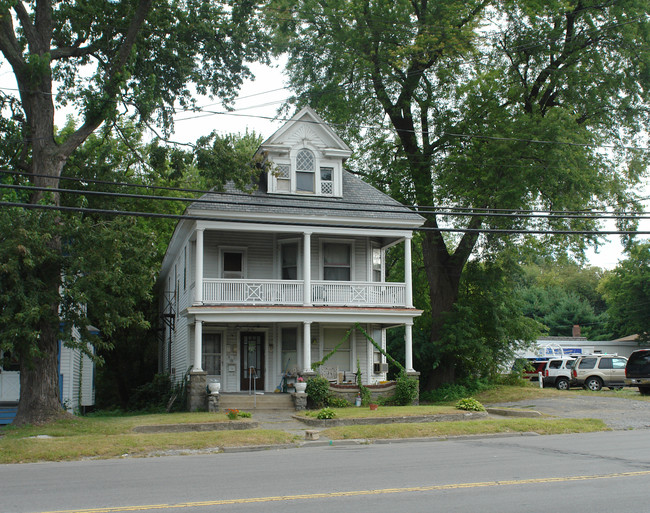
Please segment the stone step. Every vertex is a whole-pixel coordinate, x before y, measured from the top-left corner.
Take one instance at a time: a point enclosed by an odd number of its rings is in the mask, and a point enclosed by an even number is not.
[[[221,412],[227,409],[238,409],[242,411],[277,410],[290,411],[294,411],[294,402],[291,394],[281,393],[269,393],[253,395],[243,394],[235,394],[221,393],[219,399],[219,408]]]

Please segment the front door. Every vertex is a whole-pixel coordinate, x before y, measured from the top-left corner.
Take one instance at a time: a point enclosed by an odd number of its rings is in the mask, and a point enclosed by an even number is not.
[[[264,391],[264,334],[257,332],[245,332],[241,334],[241,390],[249,391]]]

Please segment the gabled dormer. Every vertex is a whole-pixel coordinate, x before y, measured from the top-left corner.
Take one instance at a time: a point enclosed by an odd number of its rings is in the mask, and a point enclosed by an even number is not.
[[[343,163],[351,154],[351,150],[317,114],[309,107],[305,107],[261,145],[258,154],[264,155],[269,167],[267,183],[269,193],[338,197],[342,196],[342,177]]]

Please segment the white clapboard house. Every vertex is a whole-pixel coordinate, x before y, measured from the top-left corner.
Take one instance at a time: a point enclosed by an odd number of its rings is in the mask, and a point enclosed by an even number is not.
[[[245,392],[272,392],[279,387],[285,373],[289,383],[298,376],[310,374],[312,363],[321,359],[358,323],[378,344],[386,345],[386,330],[403,326],[406,369],[412,372],[412,324],[421,312],[413,307],[411,276],[411,230],[422,225],[424,218],[343,169],[351,150],[311,108],[305,107],[260,146],[258,153],[270,166],[252,192],[241,192],[229,184],[224,192],[210,192],[189,206],[171,238],[159,278],[164,335],[161,339],[160,367],[177,381],[203,375],[207,383],[220,382],[222,395]],[[334,381],[350,381],[360,368],[363,382],[370,385],[386,379],[386,359],[357,328],[320,370]],[[404,248],[404,282],[385,282],[385,250],[399,244]]]

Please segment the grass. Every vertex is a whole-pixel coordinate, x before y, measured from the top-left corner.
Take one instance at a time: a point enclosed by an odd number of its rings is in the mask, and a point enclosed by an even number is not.
[[[576,395],[615,397],[624,398],[642,401],[650,401],[650,396],[642,396],[636,388],[627,387],[620,390],[615,390],[603,389],[597,393],[579,388],[573,388],[568,391],[561,391],[551,387],[543,388],[539,388],[538,383],[532,383],[524,387],[499,385],[474,395],[475,398],[485,405],[496,403],[521,401],[538,398],[545,398],[560,397],[564,398]]]
[[[134,426],[211,422],[229,422],[225,415],[205,413],[180,413],[176,414],[106,417],[78,417],[57,421],[44,426],[15,428],[9,427],[0,430],[0,463],[20,463],[44,461],[65,461],[89,458],[112,458],[124,456],[142,456],[169,451],[188,450],[203,450],[221,447],[234,447],[273,444],[287,444],[295,441],[295,436],[282,431],[254,429],[238,431],[215,431],[176,433],[133,433]]]
[[[371,426],[358,425],[335,427],[324,430],[320,434],[322,438],[334,440],[349,439],[390,439],[432,437],[442,437],[466,435],[533,432],[545,435],[600,431],[609,430],[602,420],[592,419],[507,418],[503,419],[476,420],[465,422],[443,422],[400,424],[386,424]]]
[[[288,444],[296,441],[296,436],[279,430],[250,429],[239,431],[215,431],[176,433],[134,433],[133,427],[148,425],[219,422],[229,422],[226,415],[206,412],[120,416],[75,417],[63,419],[44,426],[15,428],[10,426],[0,430],[0,463],[16,463],[46,461],[64,461],[91,458],[114,458],[126,455],[134,457],[162,454],[171,451],[186,451],[258,445]],[[595,419],[560,419],[542,418],[514,418],[475,420],[468,422],[444,422],[335,427],[322,431],[321,438],[338,439],[362,439],[439,437],[479,434],[532,432],[542,434],[574,433],[607,430],[606,424]],[[565,397],[569,394],[609,396],[648,401],[650,397],[641,396],[636,389],[627,388],[619,391],[590,392],[577,389],[562,391],[529,385],[525,387],[501,386],[478,393],[474,397],[486,406],[498,402],[524,401],[542,397]],[[335,409],[338,418],[347,418],[446,414],[460,411],[454,408],[456,400],[445,404],[400,407],[380,406],[375,412],[366,407]]]

